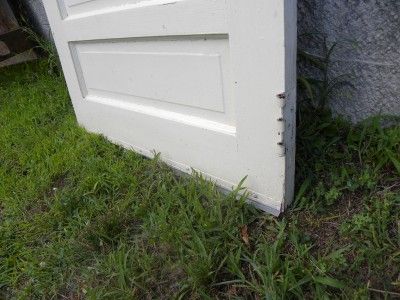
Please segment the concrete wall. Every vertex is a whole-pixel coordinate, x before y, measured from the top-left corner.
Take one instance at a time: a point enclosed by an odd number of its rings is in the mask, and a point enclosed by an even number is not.
[[[42,3],[42,0],[21,0],[23,1],[20,1],[24,3],[24,7],[27,11],[31,17],[31,21],[36,30],[44,37],[48,39],[52,39],[51,36],[51,30],[47,18],[44,7]]]
[[[337,92],[330,103],[335,112],[343,115],[356,122],[376,114],[395,114],[400,115],[400,0],[298,0],[298,18],[299,34],[308,33],[320,33],[324,35],[332,42],[338,42],[339,46],[334,56],[334,63],[331,71],[333,77],[344,74],[351,74],[354,89]],[[50,31],[41,0],[24,0],[34,16],[38,27],[43,35],[50,37]],[[300,37],[298,47],[318,56],[321,45],[309,38]],[[300,69],[301,73],[313,71]]]
[[[319,32],[325,35],[331,42],[336,41],[340,44],[334,55],[334,62],[332,70],[332,77],[344,74],[352,74],[352,79],[355,89],[338,92],[332,100],[331,105],[334,111],[348,117],[355,122],[376,114],[395,114],[400,115],[400,0],[298,0],[298,34]],[[304,37],[299,39],[299,48],[304,49],[314,54],[319,54],[320,45]]]

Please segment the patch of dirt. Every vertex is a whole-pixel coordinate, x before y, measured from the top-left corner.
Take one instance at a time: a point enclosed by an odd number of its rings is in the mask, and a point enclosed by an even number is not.
[[[361,196],[356,193],[349,193],[343,195],[339,201],[333,206],[328,209],[329,213],[322,213],[318,215],[306,211],[298,213],[294,216],[305,235],[310,237],[314,245],[312,252],[313,254],[324,253],[327,251],[337,249],[349,243],[349,239],[340,236],[340,226],[345,222],[349,220],[355,215],[361,212],[363,208],[363,201]]]
[[[67,184],[68,173],[64,173],[54,177],[50,186],[50,189],[46,191],[45,191],[44,195],[46,198],[50,198],[54,197],[58,190],[60,190],[66,186]]]
[[[57,176],[52,179],[52,183],[50,184],[50,188],[46,189],[42,194],[44,195],[42,197],[31,203],[26,207],[26,211],[28,215],[29,215],[33,218],[35,215],[43,213],[48,211],[49,209],[48,202],[47,204],[47,199],[50,199],[54,197],[58,190],[60,190],[66,186],[67,182],[67,174],[62,174],[58,176]]]

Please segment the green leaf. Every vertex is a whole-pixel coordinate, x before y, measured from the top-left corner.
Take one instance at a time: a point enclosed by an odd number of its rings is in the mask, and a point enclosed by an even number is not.
[[[315,277],[314,280],[316,282],[325,285],[335,288],[340,289],[345,287],[345,285],[341,282],[331,277]]]
[[[388,156],[392,162],[398,173],[400,174],[400,162],[395,156],[393,152],[387,149],[386,148],[386,152]]]
[[[298,82],[300,86],[304,88],[307,91],[307,95],[312,101],[314,98],[313,88],[311,84],[307,79],[308,78],[302,77],[304,76],[299,76],[298,78]]]
[[[309,176],[302,184],[300,187],[298,192],[296,196],[295,202],[299,201],[304,195],[311,183],[311,179]]]

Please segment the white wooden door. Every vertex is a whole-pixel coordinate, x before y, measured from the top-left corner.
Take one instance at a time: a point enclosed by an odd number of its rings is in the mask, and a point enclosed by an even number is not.
[[[163,160],[175,168],[187,173],[197,170],[227,190],[231,190],[246,176],[245,186],[250,190],[250,200],[269,212],[277,214],[290,202],[293,195],[294,153],[296,18],[296,0],[56,0],[43,0],[45,5],[78,121],[89,131],[100,133],[117,143],[150,157],[155,151],[160,153]]]

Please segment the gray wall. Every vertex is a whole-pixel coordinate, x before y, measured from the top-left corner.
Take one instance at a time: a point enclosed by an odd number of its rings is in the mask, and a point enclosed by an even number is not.
[[[299,34],[320,32],[325,35],[332,42],[336,41],[340,44],[334,55],[334,62],[332,70],[333,77],[343,74],[352,74],[352,79],[355,89],[338,92],[332,100],[331,105],[334,111],[343,115],[356,122],[376,114],[395,114],[400,115],[400,0],[299,0],[298,5],[299,9],[298,18]],[[314,54],[319,54],[319,47],[308,38],[299,38],[299,48],[306,50]]]
[[[29,13],[30,17],[31,15],[31,20],[36,30],[44,37],[51,40],[51,32],[49,24],[42,1],[43,0],[22,0],[25,6],[25,8]],[[57,0],[53,0],[51,1],[55,1]]]
[[[299,11],[298,16],[299,34],[306,33],[320,33],[324,35],[332,42],[338,41],[339,46],[334,56],[334,63],[331,70],[333,77],[344,74],[351,74],[353,84],[355,89],[342,90],[335,95],[331,101],[331,106],[335,112],[341,114],[355,122],[376,114],[395,114],[400,115],[400,0],[298,0]],[[41,0],[25,0],[36,19],[38,27],[43,35],[50,36],[50,31]],[[308,38],[299,38],[299,48],[318,55],[321,45],[312,41]],[[311,70],[300,70],[306,72]]]

